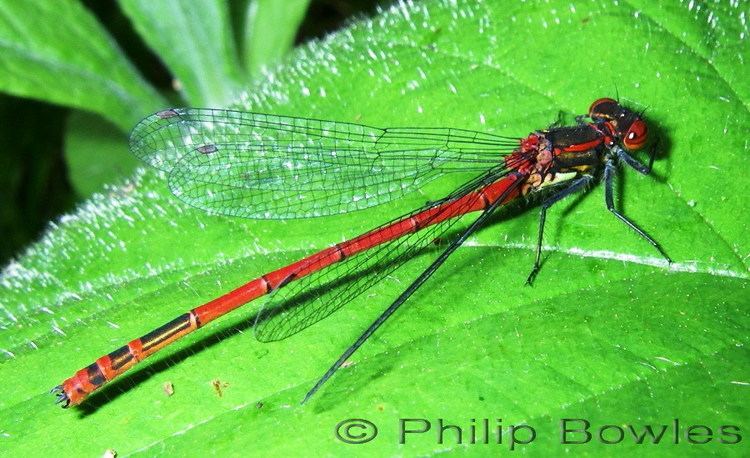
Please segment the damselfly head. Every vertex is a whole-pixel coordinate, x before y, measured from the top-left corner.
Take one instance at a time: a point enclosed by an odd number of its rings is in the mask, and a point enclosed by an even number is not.
[[[622,106],[618,101],[610,98],[602,98],[595,101],[591,106],[589,110],[589,116],[595,122],[608,124],[613,134],[622,144],[627,149],[632,151],[640,149],[645,146],[648,139],[648,128],[640,113],[635,112],[626,107]]]

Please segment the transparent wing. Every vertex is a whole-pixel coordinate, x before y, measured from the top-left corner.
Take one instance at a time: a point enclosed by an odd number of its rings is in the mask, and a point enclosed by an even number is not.
[[[502,161],[502,157],[518,145],[518,139],[459,129],[435,128],[377,128],[357,124],[228,110],[179,108],[159,112],[144,119],[133,130],[130,141],[131,151],[143,161],[169,174],[170,188],[177,197],[191,205],[217,213],[252,218],[294,218],[337,214],[369,207],[395,199],[447,173],[485,171]]]
[[[274,292],[259,314],[255,326],[255,334],[258,340],[266,342],[280,340],[298,332],[325,318],[359,296],[402,266],[419,252],[450,231],[461,218],[457,217],[476,207],[479,199],[479,193],[470,194],[488,181],[499,179],[505,171],[488,173],[469,182],[438,203],[433,203],[394,220],[401,221],[425,211],[466,196],[459,206],[444,206],[427,220],[423,229],[381,244],[329,265],[329,262],[337,260],[336,253],[331,254],[332,259],[322,259],[318,261],[320,266],[328,265],[317,271],[316,265],[306,265],[300,269],[311,269],[316,271],[292,282]],[[377,237],[389,237],[388,231],[392,223],[388,223],[368,234],[378,233]],[[439,221],[433,225],[430,221]]]

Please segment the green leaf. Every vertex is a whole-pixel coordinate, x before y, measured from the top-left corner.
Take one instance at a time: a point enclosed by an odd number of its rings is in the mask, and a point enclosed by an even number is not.
[[[1,417],[14,419],[0,426],[3,449],[13,454],[99,454],[110,448],[121,454],[236,454],[238,450],[262,450],[262,455],[429,455],[447,452],[487,455],[510,449],[508,426],[527,424],[537,429],[536,441],[515,448],[542,457],[573,451],[594,454],[747,456],[746,440],[732,446],[721,425],[748,427],[748,277],[750,242],[742,165],[748,153],[748,81],[741,78],[750,58],[743,12],[733,4],[667,5],[655,2],[480,2],[437,1],[400,3],[384,13],[296,51],[294,59],[247,92],[238,108],[386,126],[453,126],[518,136],[549,125],[563,109],[567,116],[585,111],[593,99],[618,93],[623,101],[644,108],[663,151],[649,178],[623,169],[618,198],[622,210],[662,243],[675,262],[670,267],[645,243],[604,209],[602,187],[553,207],[547,219],[545,262],[533,288],[523,285],[533,257],[538,211],[507,211],[478,233],[351,358],[351,366],[339,371],[307,405],[298,403],[317,378],[438,251],[427,252],[334,316],[282,342],[261,345],[251,337],[252,318],[261,304],[257,301],[180,341],[105,388],[80,409],[62,411],[54,407],[46,391],[93,360],[170,319],[249,280],[379,224],[398,213],[444,195],[461,181],[437,183],[398,203],[340,217],[293,221],[248,221],[212,216],[184,206],[169,194],[163,178],[150,170],[94,196],[73,214],[52,225],[47,235],[3,271],[0,321],[4,396],[0,397]],[[333,428],[347,418],[366,418],[379,426],[379,437],[361,446],[337,441]],[[595,438],[585,445],[560,445],[561,418],[587,418]],[[424,418],[432,423],[432,431],[399,442],[399,418]],[[668,428],[662,444],[636,445],[627,425],[641,432],[646,425]],[[622,444],[605,446],[595,435],[604,424],[625,427]],[[491,444],[469,444],[465,431],[488,418]],[[690,425],[710,426],[713,440],[702,446],[687,443]],[[464,445],[459,445],[453,428],[438,442],[438,419],[465,427]],[[497,418],[505,427],[502,445],[493,435]],[[175,388],[171,397],[164,392],[166,382]]]
[[[282,2],[271,0],[253,0],[248,3],[245,25],[246,30],[244,42],[245,66],[247,73],[251,75],[257,75],[263,66],[269,66],[277,62],[292,48],[298,27],[303,19],[310,0],[290,0]]]
[[[236,48],[234,44],[227,4],[218,0],[208,0],[196,2],[169,0],[156,2],[147,0],[121,0],[120,4],[137,30],[153,50],[159,54],[176,78],[175,87],[189,104],[200,106],[226,105],[237,96],[241,75]]]
[[[69,178],[79,197],[89,197],[95,192],[101,192],[106,184],[114,182],[131,174],[136,168],[139,162],[128,150],[125,134],[114,126],[93,115],[77,112],[73,112],[68,120],[65,142],[65,152]]]
[[[75,107],[98,113],[125,130],[138,120],[142,113],[152,111],[163,104],[161,97],[141,78],[123,55],[121,51],[89,12],[78,2],[71,0],[59,1],[5,2],[0,10],[0,88],[7,93]]]

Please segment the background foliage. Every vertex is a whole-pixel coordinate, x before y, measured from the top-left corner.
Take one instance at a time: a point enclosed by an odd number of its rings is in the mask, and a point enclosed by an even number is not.
[[[544,457],[562,452],[747,455],[747,439],[736,445],[720,444],[720,435],[704,446],[684,444],[688,425],[748,427],[748,260],[750,249],[741,165],[748,152],[749,99],[747,3],[579,2],[442,1],[404,2],[295,51],[270,72],[259,71],[259,62],[273,62],[291,42],[305,2],[290,2],[287,15],[258,3],[199,2],[187,10],[182,2],[121,1],[120,6],[138,36],[159,58],[130,59],[126,49],[83,4],[70,1],[6,3],[0,11],[0,88],[15,96],[31,97],[78,109],[64,128],[54,108],[47,108],[53,121],[5,105],[2,119],[40,126],[30,134],[4,133],[25,144],[48,142],[53,133],[65,132],[66,162],[74,189],[89,198],[59,220],[0,276],[0,370],[5,386],[0,402],[0,447],[16,454],[98,454],[112,448],[122,455],[260,450],[275,457],[301,450],[319,454],[431,454],[448,451],[484,455],[507,445],[461,445],[426,435],[398,444],[398,418],[412,417],[468,425],[471,418],[502,418],[504,425],[527,423],[538,429],[538,439],[524,450]],[[624,101],[645,108],[663,147],[654,178],[625,173],[619,188],[622,208],[662,243],[676,262],[669,266],[603,209],[601,188],[553,209],[546,240],[549,255],[533,289],[522,285],[531,263],[537,214],[511,209],[471,239],[409,304],[388,322],[310,404],[297,405],[309,386],[434,253],[426,253],[365,297],[313,328],[279,343],[263,345],[251,338],[249,325],[258,303],[186,339],[108,387],[80,409],[59,411],[45,391],[101,354],[244,281],[374,225],[403,210],[445,193],[459,181],[437,183],[398,205],[321,221],[242,221],[208,215],[179,204],[154,171],[131,171],[123,133],[145,114],[170,104],[215,105],[383,125],[455,126],[518,135],[549,124],[562,109],[567,120],[617,89]],[[635,445],[631,436],[618,445],[560,445],[558,423],[563,418],[586,418],[595,425],[670,425],[679,418],[678,444],[644,445]],[[363,446],[344,445],[333,437],[335,424],[353,416],[378,423],[381,436]],[[158,83],[160,61],[170,70],[172,91]],[[258,42],[258,35],[279,45],[271,51]],[[62,162],[32,171],[43,177]],[[174,396],[164,395],[163,384],[174,385]]]
[[[377,0],[230,0],[225,8],[221,2],[209,2],[204,6],[215,14],[229,16],[210,23],[226,30],[202,31],[200,39],[190,40],[176,32],[202,18],[183,17],[190,14],[199,14],[203,9],[185,8],[186,2],[147,2],[143,5],[137,2],[66,1],[63,9],[54,1],[40,0],[31,3],[29,10],[17,4],[0,7],[5,37],[0,64],[5,71],[0,96],[0,139],[5,147],[0,156],[0,233],[0,262],[5,262],[28,243],[39,236],[46,223],[111,182],[132,172],[137,162],[127,151],[123,140],[135,121],[150,109],[164,106],[166,97],[176,104],[217,104],[257,76],[262,65],[272,65],[291,49],[293,43],[323,36],[348,20],[374,10]],[[162,96],[146,86],[138,103],[149,106],[137,108],[122,116],[115,112],[126,104],[101,102],[102,98],[117,98],[113,93],[133,94],[137,89],[123,91],[115,87],[109,73],[113,67],[133,65]],[[89,40],[87,34],[104,34],[105,41],[116,40],[120,56],[99,56],[94,48],[102,40]],[[159,47],[170,43],[152,43],[145,40],[174,40],[175,50],[158,56]],[[90,70],[99,73],[99,82],[111,88],[90,92],[98,78],[80,76]],[[132,71],[121,84],[131,86],[142,79]],[[223,42],[223,54],[211,49],[188,49],[189,46],[213,46]],[[92,117],[84,112],[54,105],[50,102],[97,112],[104,115]],[[74,25],[77,16],[94,28],[93,32]],[[72,14],[68,23],[53,24],[60,14]],[[147,23],[154,20],[156,6],[165,14],[158,24]],[[217,68],[207,72],[220,58],[232,69]],[[67,56],[78,58],[82,66],[72,68]],[[172,59],[177,71],[167,67],[161,59]],[[77,37],[67,37],[71,28],[81,32]],[[152,30],[172,30],[158,37]],[[174,84],[179,81],[185,91],[175,91]],[[136,32],[136,25],[144,29],[142,35]],[[184,56],[190,56],[192,63],[183,62]],[[180,20],[189,21],[182,24],[167,23]]]

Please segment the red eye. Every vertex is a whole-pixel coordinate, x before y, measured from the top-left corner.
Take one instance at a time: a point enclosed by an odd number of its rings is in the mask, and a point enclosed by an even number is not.
[[[624,136],[622,141],[625,147],[630,150],[637,150],[643,147],[647,141],[648,135],[647,127],[645,122],[639,119],[632,123],[626,134]]]
[[[589,116],[593,118],[594,117],[602,117],[611,118],[615,110],[619,105],[617,101],[613,99],[609,98],[601,98],[594,101],[591,105],[589,109]]]

